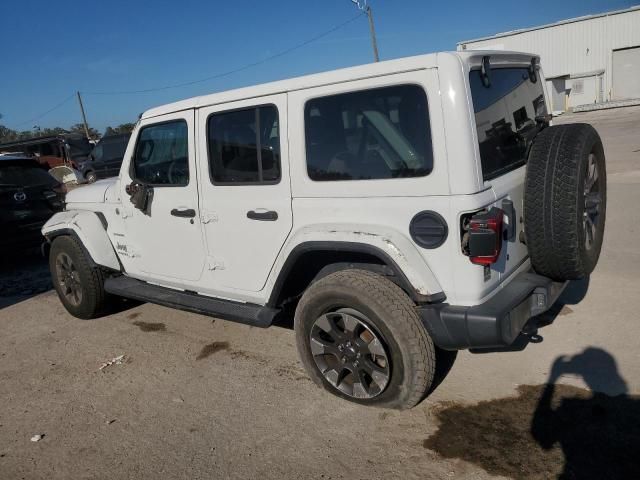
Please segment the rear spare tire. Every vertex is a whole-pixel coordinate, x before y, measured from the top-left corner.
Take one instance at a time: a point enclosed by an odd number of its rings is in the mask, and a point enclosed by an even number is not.
[[[589,275],[596,266],[602,246],[606,211],[606,172],[604,151],[602,142],[596,130],[589,124],[570,124],[548,127],[536,137],[529,155],[525,183],[524,218],[526,241],[533,268],[538,273],[559,281],[583,278]]]

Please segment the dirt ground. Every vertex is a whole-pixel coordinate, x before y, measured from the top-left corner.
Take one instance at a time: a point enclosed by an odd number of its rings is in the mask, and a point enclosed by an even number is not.
[[[359,407],[328,395],[311,384],[296,356],[293,331],[278,327],[262,330],[152,305],[130,305],[122,311],[99,320],[81,321],[67,314],[50,288],[46,265],[37,256],[0,260],[0,479],[98,479],[217,478],[330,479],[557,478],[640,478],[640,461],[636,453],[640,442],[640,321],[640,249],[634,240],[640,220],[640,108],[630,108],[561,116],[557,122],[592,122],[604,139],[608,165],[608,214],[604,250],[598,267],[589,280],[572,284],[550,319],[554,324],[539,331],[543,342],[528,345],[522,351],[479,354],[461,351],[451,372],[427,400],[411,411],[401,412]]]

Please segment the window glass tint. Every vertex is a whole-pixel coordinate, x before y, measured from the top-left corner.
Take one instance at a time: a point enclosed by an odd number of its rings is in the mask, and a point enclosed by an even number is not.
[[[108,161],[115,159],[121,159],[124,155],[128,141],[128,137],[118,137],[114,138],[104,137],[93,150],[93,155],[96,160]]]
[[[276,106],[270,105],[241,110],[214,114],[209,117],[208,124],[208,141],[210,170],[213,183],[277,183],[280,179],[280,148],[278,112]]]
[[[424,89],[413,85],[404,85],[342,94],[309,100],[305,107],[305,123],[307,170],[310,178],[317,181],[382,179],[425,176],[432,170],[433,162],[427,100]]]
[[[57,181],[43,168],[19,166],[4,166],[0,165],[0,186],[4,185],[31,186],[49,185],[52,186],[57,184]]]
[[[187,185],[189,181],[188,156],[188,128],[185,121],[180,120],[144,127],[141,131],[137,140],[133,164],[135,179],[144,183],[156,185]]]
[[[103,161],[104,148],[102,140],[93,150],[92,152],[92,156],[95,160],[99,161]]]
[[[470,84],[475,114],[477,132],[484,180],[489,180],[525,164],[531,142],[544,123],[536,118],[547,114],[543,93],[543,88],[539,80],[531,81],[527,68],[492,68],[490,72],[490,87],[484,87],[479,69],[470,72]]]

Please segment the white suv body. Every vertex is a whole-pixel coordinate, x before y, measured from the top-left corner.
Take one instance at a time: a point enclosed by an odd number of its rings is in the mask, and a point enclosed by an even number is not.
[[[500,138],[500,129],[515,123],[519,132],[549,120],[544,80],[535,54],[473,51],[424,55],[339,70],[189,99],[145,111],[137,123],[126,151],[119,178],[100,181],[68,193],[66,211],[55,215],[42,230],[49,241],[71,234],[83,248],[92,266],[117,279],[135,279],[141,283],[104,284],[109,292],[215,315],[216,308],[183,305],[186,300],[168,300],[160,294],[132,293],[135,285],[186,293],[199,302],[207,299],[271,311],[261,326],[266,326],[286,303],[296,303],[307,287],[327,273],[344,269],[364,269],[393,279],[417,307],[430,309],[420,316],[435,344],[445,348],[494,347],[512,342],[535,309],[530,302],[538,302],[538,312],[550,307],[564,284],[542,278],[504,294],[516,300],[500,300],[500,312],[474,320],[464,312],[489,302],[531,268],[522,219],[526,171],[524,158],[488,174],[482,160],[482,144],[508,158],[511,150],[529,145],[491,145],[492,138]],[[505,232],[497,257],[483,265],[472,263],[465,247],[465,219],[479,211],[490,212],[493,206],[502,209]],[[495,89],[507,84],[497,98],[472,98],[473,82],[484,81],[489,64],[492,72],[512,72],[506,80],[494,74]],[[529,306],[516,315],[514,308],[525,303]],[[532,297],[534,290],[544,295],[539,301]],[[257,155],[257,171],[252,170],[253,155]],[[242,322],[242,314],[225,316]],[[457,322],[457,334],[446,330]],[[416,219],[427,211],[424,224]],[[474,324],[483,330],[474,337]],[[363,398],[352,391],[345,396]]]
[[[145,111],[133,132],[118,179],[101,181],[68,194],[66,212],[54,217],[43,231],[45,236],[80,211],[101,212],[109,225],[106,232],[127,276],[174,288],[186,289],[207,295],[266,305],[283,266],[294,248],[308,241],[368,243],[384,252],[397,263],[418,294],[428,296],[444,293],[451,304],[472,305],[484,302],[515,272],[529,269],[526,247],[515,242],[502,251],[503,261],[492,270],[488,281],[482,268],[470,263],[461,251],[458,230],[461,215],[511,198],[521,207],[524,167],[490,182],[483,182],[472,101],[469,97],[468,71],[480,65],[484,52],[431,54],[346,69],[194,98]],[[423,178],[316,182],[308,177],[305,158],[304,104],[317,97],[396,85],[420,85],[427,94],[433,153],[433,171]],[[282,181],[273,185],[211,185],[208,172],[206,123],[211,114],[269,104],[277,106],[281,133]],[[176,120],[186,121],[189,132],[189,169],[193,174],[188,185],[179,187],[165,186],[154,188],[154,218],[134,208],[125,189],[133,180],[130,168],[138,134],[144,127]],[[413,216],[424,209],[439,212],[453,231],[439,249],[423,250],[412,241],[407,230]],[[501,53],[491,65],[529,66],[532,55]],[[264,222],[247,219],[247,211],[277,211],[278,222]],[[175,208],[197,210],[196,222],[169,214]],[[121,269],[112,252],[94,261],[107,267]]]

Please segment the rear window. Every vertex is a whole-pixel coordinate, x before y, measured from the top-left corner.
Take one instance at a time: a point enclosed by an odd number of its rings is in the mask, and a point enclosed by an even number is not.
[[[123,158],[128,143],[129,137],[121,137],[113,138],[105,137],[97,144],[92,153],[94,159],[104,161]]]
[[[541,124],[536,118],[547,114],[542,85],[537,75],[532,79],[529,75],[529,69],[524,68],[492,68],[490,72],[490,84],[487,88],[483,83],[480,70],[471,70],[470,75],[470,85],[473,102],[479,147],[484,180],[490,180],[525,164],[531,143],[540,128]]]
[[[36,167],[29,167],[13,165],[13,166],[0,166],[0,186],[18,186],[22,187],[31,186],[53,186],[57,184],[57,181],[44,169]]]
[[[394,178],[426,176],[432,169],[433,163],[427,99],[424,89],[415,85],[403,85],[347,93],[313,99],[305,104],[305,126],[307,169],[309,177],[316,181],[389,179]]]

